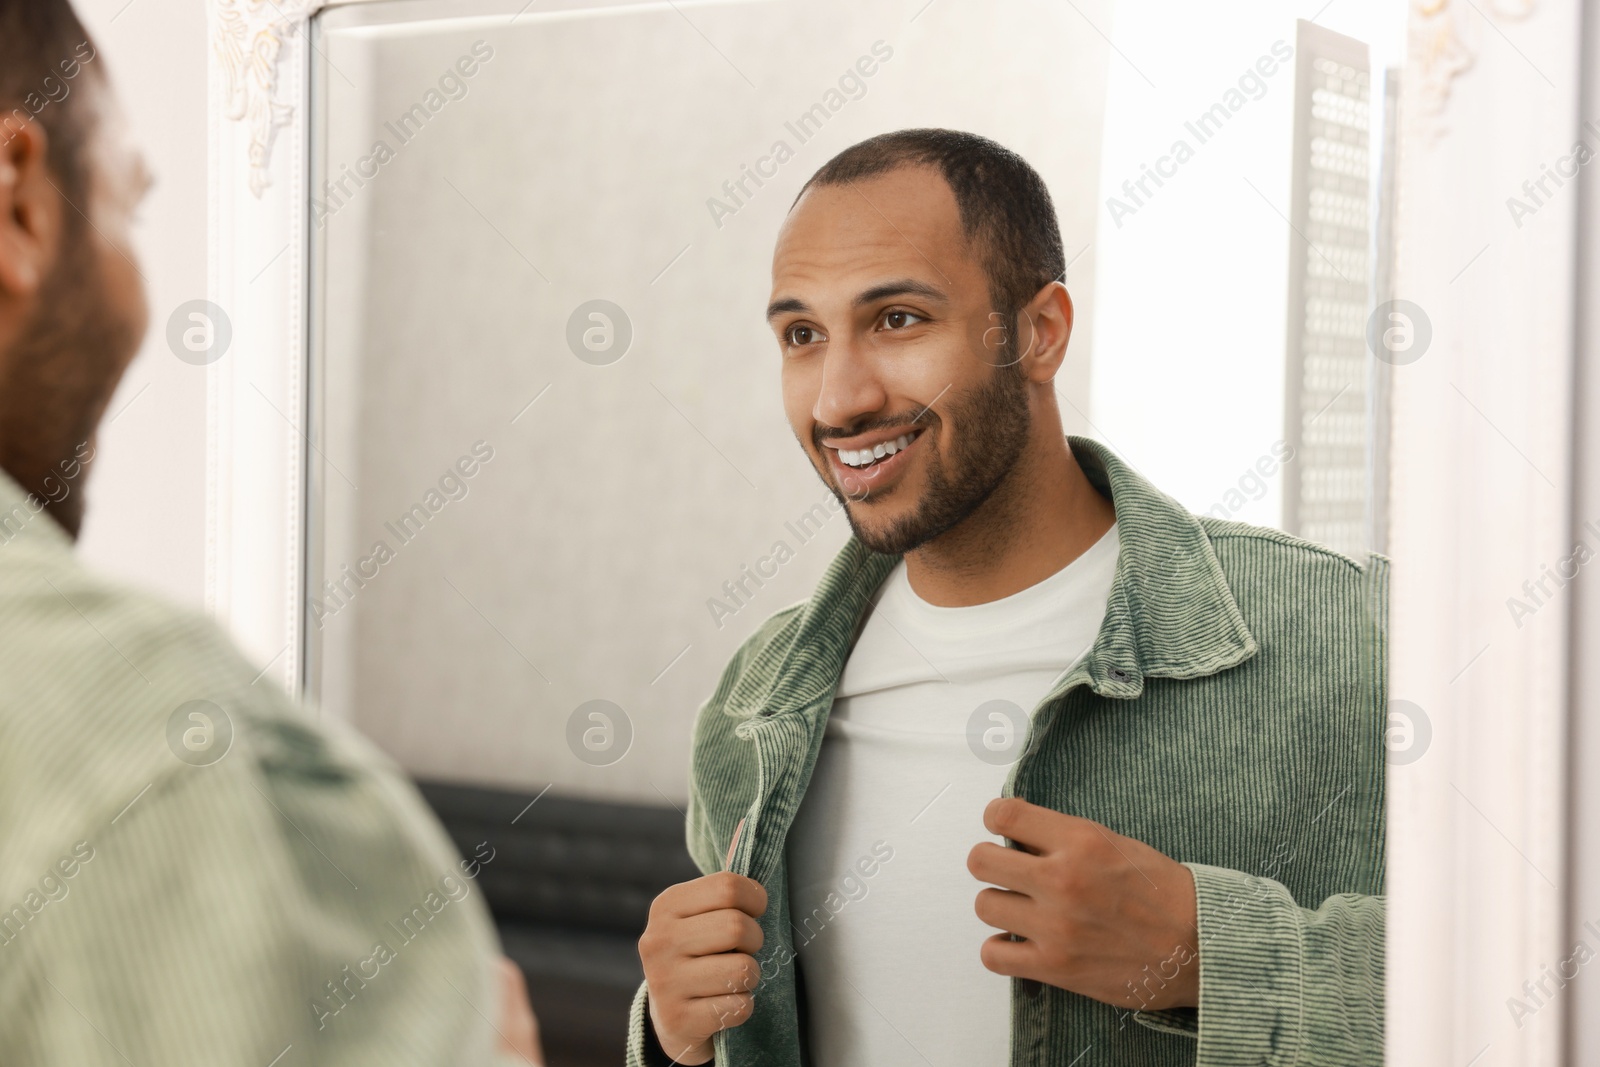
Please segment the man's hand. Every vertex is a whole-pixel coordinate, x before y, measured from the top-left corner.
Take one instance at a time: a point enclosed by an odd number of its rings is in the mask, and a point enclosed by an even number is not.
[[[986,841],[973,847],[967,867],[977,879],[999,887],[980,890],[975,911],[982,921],[1005,932],[986,939],[981,948],[982,963],[994,973],[1040,981],[1121,1007],[1146,1010],[1198,1005],[1198,960],[1195,886],[1190,870],[1145,844],[1115,833],[1094,822],[1034,805],[1017,798],[1000,798],[988,804],[983,818],[987,830],[1016,842],[1017,850]]]
[[[519,1057],[533,1067],[544,1067],[544,1059],[541,1048],[537,1018],[530,1005],[524,976],[519,966],[511,960],[502,956],[497,960],[496,969],[500,994],[500,1022],[497,1028],[501,1038],[501,1050]]]
[[[721,872],[669,887],[654,900],[638,947],[648,988],[649,1019],[662,1049],[679,1064],[704,1064],[713,1057],[712,1036],[721,1030],[744,1023],[753,1011],[753,994],[759,979],[759,966],[753,956],[763,945],[763,934],[756,921],[767,908],[767,893],[757,881],[728,872]]]

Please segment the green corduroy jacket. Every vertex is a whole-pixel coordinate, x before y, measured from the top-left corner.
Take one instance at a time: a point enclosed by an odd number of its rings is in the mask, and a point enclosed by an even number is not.
[[[1045,1067],[1381,1064],[1383,1001],[1387,560],[1372,554],[1364,564],[1281,532],[1191,514],[1096,441],[1068,438],[1090,482],[1114,503],[1121,550],[1103,624],[1090,651],[1042,700],[1003,792],[1098,822],[1183,862],[1195,875],[1199,918],[1200,1002],[1198,1009],[1134,1013],[1038,982],[1013,979],[1010,1064]],[[724,1067],[798,1067],[806,1062],[803,993],[789,912],[785,842],[817,758],[834,692],[871,599],[898,559],[871,552],[852,537],[829,567],[812,598],[773,615],[739,648],[699,715],[694,734],[687,836],[692,857],[706,874],[721,870],[740,823],[730,869],[760,881],[769,893],[753,1017],[716,1037],[716,1062]],[[663,1059],[646,1032],[648,986],[641,986],[633,1006],[627,1063],[640,1067]],[[906,1063],[944,1066],[939,1053],[907,1033]],[[907,966],[906,982],[938,981]]]

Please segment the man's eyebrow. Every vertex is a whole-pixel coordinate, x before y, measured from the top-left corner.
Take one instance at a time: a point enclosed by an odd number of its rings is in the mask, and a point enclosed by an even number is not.
[[[792,312],[807,313],[813,310],[802,301],[797,298],[790,297],[773,301],[767,308],[767,317],[769,321],[778,315]]]
[[[943,291],[932,285],[912,279],[899,279],[871,287],[858,295],[853,302],[854,306],[861,307],[894,296],[910,295],[919,296],[940,303],[947,303],[948,299]]]
[[[943,291],[932,285],[912,279],[899,279],[876,285],[858,294],[853,301],[853,306],[862,307],[894,296],[915,295],[940,303],[948,303],[948,298]],[[774,301],[767,308],[768,321],[781,314],[794,313],[812,313],[811,307],[798,298],[789,297]]]

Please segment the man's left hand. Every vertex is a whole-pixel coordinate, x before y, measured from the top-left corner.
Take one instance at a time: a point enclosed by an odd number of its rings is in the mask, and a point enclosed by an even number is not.
[[[992,842],[979,843],[969,853],[968,870],[979,880],[999,887],[980,890],[975,911],[983,922],[1004,931],[985,940],[980,951],[984,966],[997,974],[1036,980],[1121,1007],[1150,1011],[1199,1004],[1196,890],[1189,869],[1142,842],[1117,834],[1093,821],[1053,811],[1013,797],[993,800],[984,811],[985,828],[1018,844],[1012,849]]]

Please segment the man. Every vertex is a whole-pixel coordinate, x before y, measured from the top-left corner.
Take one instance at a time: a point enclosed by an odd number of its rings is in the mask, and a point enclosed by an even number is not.
[[[123,144],[102,62],[66,0],[0,0],[0,1006],[0,1057],[9,1065],[178,1065],[539,1063],[537,1039],[518,971],[498,958],[487,913],[471,882],[493,846],[462,862],[402,775],[352,734],[315,725],[204,621],[90,576],[73,558],[96,427],[147,326],[144,299],[127,233],[146,183],[137,156]]]
[[[742,645],[697,720],[687,838],[705,877],[668,889],[655,902],[640,947],[646,980],[635,1002],[629,1061],[858,1067],[887,1064],[982,1065],[1378,1064],[1382,1055],[1385,560],[1360,563],[1276,531],[1191,515],[1098,442],[1064,437],[1052,383],[1065,358],[1074,316],[1054,211],[1042,179],[1018,156],[978,136],[911,129],[866,140],[832,159],[803,188],[777,239],[769,317],[780,347],[785,412],[810,462],[847,508],[853,535],[808,601],[776,614]]]

